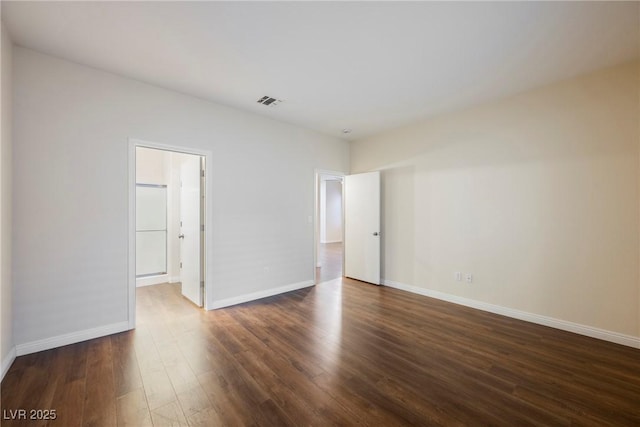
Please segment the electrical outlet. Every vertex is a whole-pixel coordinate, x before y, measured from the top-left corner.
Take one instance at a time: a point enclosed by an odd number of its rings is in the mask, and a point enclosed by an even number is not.
[[[473,281],[473,275],[468,273],[467,275],[466,273],[466,282],[468,283],[472,283]]]
[[[455,280],[460,282],[461,280],[462,282],[462,273],[460,272],[455,272],[454,274]]]

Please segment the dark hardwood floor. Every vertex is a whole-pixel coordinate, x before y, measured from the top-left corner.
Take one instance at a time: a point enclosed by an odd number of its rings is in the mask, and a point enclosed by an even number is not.
[[[136,330],[17,358],[1,385],[3,418],[16,409],[56,409],[56,421],[2,421],[2,426],[31,425],[84,426],[133,425],[255,426],[350,425],[448,425],[560,426],[565,425],[640,426],[640,350],[633,349],[499,316],[384,287],[378,287],[346,279],[337,279],[317,286],[247,304],[209,312],[201,311],[182,298],[176,285],[159,285],[138,289],[138,326]]]

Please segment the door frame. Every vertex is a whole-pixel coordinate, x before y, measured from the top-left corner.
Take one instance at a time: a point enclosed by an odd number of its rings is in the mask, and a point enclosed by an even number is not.
[[[348,174],[344,172],[320,169],[316,168],[314,178],[314,202],[313,225],[314,229],[313,250],[313,280],[315,285],[317,280],[318,246],[320,241],[319,228],[320,217],[319,213],[320,205],[320,195],[319,191],[320,187],[320,177],[323,175],[335,176],[342,177],[343,181],[342,204],[342,241],[344,247],[344,203],[345,199],[344,194],[344,179]],[[342,270],[344,273],[344,255],[343,253],[342,262]]]
[[[212,181],[212,152],[208,150],[202,150],[196,148],[158,143],[134,138],[128,138],[128,182],[127,186],[128,196],[128,290],[127,294],[128,316],[128,329],[134,329],[136,325],[136,282],[135,278],[136,262],[135,216],[136,196],[136,148],[141,147],[201,156],[205,159],[205,179],[204,230],[205,234],[201,256],[204,272],[202,279],[204,283],[204,310],[210,310],[207,295],[213,295],[213,284],[211,268],[207,268],[207,249],[212,247],[212,201],[210,185]]]

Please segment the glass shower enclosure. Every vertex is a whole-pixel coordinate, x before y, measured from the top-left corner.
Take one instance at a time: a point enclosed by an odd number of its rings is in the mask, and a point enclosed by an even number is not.
[[[167,274],[167,185],[136,184],[136,278]]]

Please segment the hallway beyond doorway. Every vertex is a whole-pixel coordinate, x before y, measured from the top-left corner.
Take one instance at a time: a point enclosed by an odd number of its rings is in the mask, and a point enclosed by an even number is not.
[[[323,243],[319,244],[318,261],[318,265],[321,267],[316,267],[316,284],[342,277],[343,255],[343,242],[336,242],[334,243]]]

